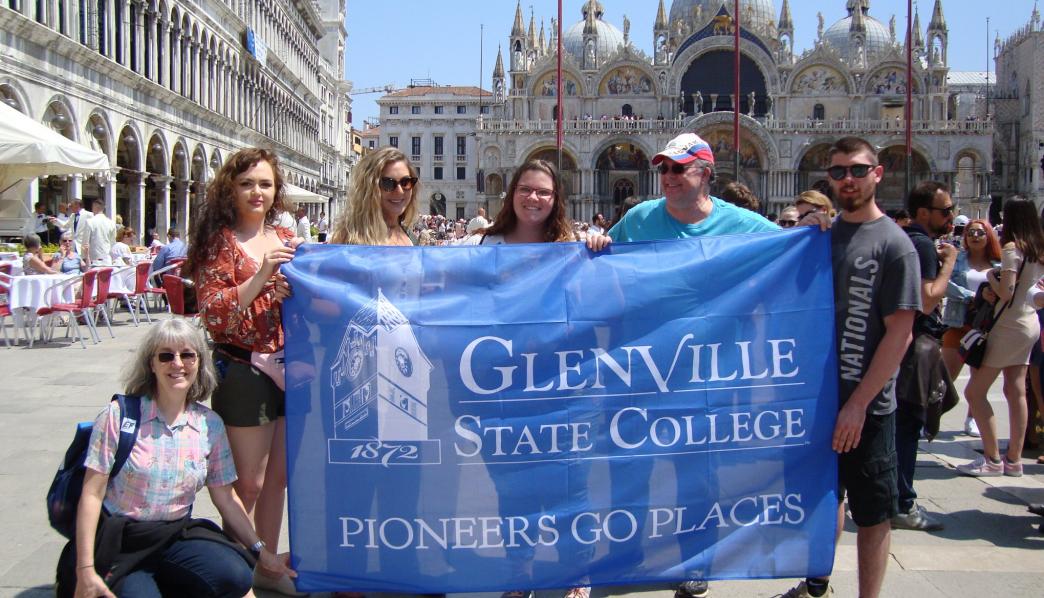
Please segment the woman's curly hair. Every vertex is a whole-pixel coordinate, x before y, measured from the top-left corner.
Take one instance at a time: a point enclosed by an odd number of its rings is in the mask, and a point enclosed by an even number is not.
[[[216,238],[224,228],[234,228],[238,215],[235,203],[235,179],[262,161],[268,162],[274,172],[275,200],[264,218],[267,224],[273,223],[279,212],[284,209],[284,183],[278,158],[274,152],[259,148],[247,148],[238,151],[230,156],[207,186],[204,202],[198,206],[191,223],[187,259],[181,270],[183,276],[193,278],[198,269],[211,260]]]

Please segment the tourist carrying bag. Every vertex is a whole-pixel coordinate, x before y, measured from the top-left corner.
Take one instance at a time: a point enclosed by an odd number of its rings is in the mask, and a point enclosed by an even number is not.
[[[1015,287],[1009,301],[997,312],[983,329],[973,328],[962,337],[958,349],[966,365],[977,369],[982,366],[986,352],[988,335],[1005,310],[1011,306],[1018,291],[1018,285],[1025,263],[1024,259],[1018,271]]]
[[[86,467],[85,462],[87,455],[93,422],[81,422],[77,426],[73,439],[47,493],[47,505],[50,524],[57,531],[70,540],[74,539],[78,504],[81,496]],[[119,473],[129,456],[135,442],[141,417],[141,397],[116,394],[110,400],[118,402],[121,417],[120,432],[112,469],[109,475],[113,477]]]

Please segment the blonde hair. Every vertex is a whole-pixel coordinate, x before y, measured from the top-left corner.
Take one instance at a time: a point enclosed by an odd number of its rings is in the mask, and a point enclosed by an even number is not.
[[[412,177],[417,177],[417,171],[404,153],[393,147],[387,147],[369,153],[363,157],[353,170],[348,193],[348,205],[334,226],[330,238],[330,243],[365,245],[383,245],[388,237],[388,228],[381,209],[381,193],[378,184],[383,171],[387,165],[398,162],[404,162]],[[412,189],[409,203],[399,219],[399,224],[411,225],[417,216],[417,199],[419,195],[420,186],[419,181]]]
[[[821,209],[825,213],[832,217],[836,214],[831,201],[827,196],[820,192],[815,190],[808,190],[799,194],[795,202],[795,206],[804,203],[814,206]]]

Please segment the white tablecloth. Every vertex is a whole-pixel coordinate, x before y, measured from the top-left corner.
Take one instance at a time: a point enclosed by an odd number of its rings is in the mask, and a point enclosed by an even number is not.
[[[23,270],[22,263],[21,259],[16,259],[12,260],[6,259],[0,259],[0,264],[10,264],[11,268],[11,276],[18,276],[22,274]]]
[[[135,268],[129,267],[122,270],[114,271],[110,281],[109,292],[119,294],[130,294],[134,292],[135,288],[136,277]]]
[[[26,308],[35,313],[38,308],[50,306],[57,303],[72,303],[75,299],[75,290],[79,285],[70,284],[58,289],[52,288],[59,283],[80,277],[77,274],[71,275],[60,274],[56,275],[28,275],[16,276],[12,278],[8,301],[12,309]]]

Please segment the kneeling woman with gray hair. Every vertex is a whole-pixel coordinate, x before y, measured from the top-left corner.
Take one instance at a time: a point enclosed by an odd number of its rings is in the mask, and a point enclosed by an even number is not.
[[[241,597],[251,590],[253,563],[272,576],[296,575],[287,569],[285,559],[274,554],[259,539],[243,508],[231,490],[236,474],[223,422],[213,411],[201,404],[217,385],[214,369],[202,332],[181,318],[153,324],[126,373],[126,395],[140,396],[141,415],[135,442],[124,467],[113,477],[109,477],[123,423],[118,403],[113,400],[94,422],[86,462],[86,471],[77,516],[74,546],[70,542],[59,563],[58,595],[84,596],[180,596]],[[190,518],[196,493],[205,486],[221,516],[228,535],[211,521]]]

